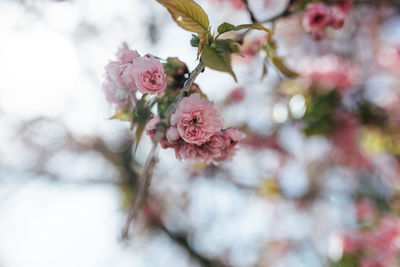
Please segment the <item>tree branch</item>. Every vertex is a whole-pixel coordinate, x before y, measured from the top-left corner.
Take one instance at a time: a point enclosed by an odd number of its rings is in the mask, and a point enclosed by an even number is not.
[[[157,161],[157,148],[158,144],[162,141],[165,135],[169,122],[170,117],[176,109],[183,97],[185,93],[189,91],[192,85],[197,77],[204,69],[205,65],[200,61],[196,68],[191,72],[188,78],[185,82],[183,87],[174,100],[168,107],[166,111],[162,115],[160,121],[157,125],[156,129],[156,133],[153,141],[152,148],[148,156],[143,170],[138,180],[139,184],[133,199],[132,204],[127,217],[125,225],[122,231],[122,239],[127,240],[129,237],[129,231],[131,223],[136,217],[141,206],[146,196],[148,187],[150,186],[152,174]]]

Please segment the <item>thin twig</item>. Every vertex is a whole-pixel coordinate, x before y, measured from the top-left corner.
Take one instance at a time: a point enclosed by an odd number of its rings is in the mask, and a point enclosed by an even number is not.
[[[139,184],[133,199],[126,221],[125,225],[122,231],[122,238],[126,241],[129,237],[129,231],[131,223],[137,215],[144,200],[146,196],[148,187],[150,186],[152,174],[157,161],[157,147],[159,143],[163,140],[168,124],[169,119],[172,114],[176,109],[178,105],[182,99],[185,93],[189,91],[193,83],[197,77],[205,68],[204,64],[200,61],[196,68],[190,73],[189,78],[185,82],[183,87],[174,100],[168,107],[161,117],[160,121],[157,125],[156,132],[152,146],[152,148],[148,156],[143,170],[138,180]]]
[[[247,10],[250,16],[250,18],[252,22],[253,23],[257,23],[257,20],[254,15],[252,11],[249,7],[248,0],[242,0],[243,4],[244,3]]]

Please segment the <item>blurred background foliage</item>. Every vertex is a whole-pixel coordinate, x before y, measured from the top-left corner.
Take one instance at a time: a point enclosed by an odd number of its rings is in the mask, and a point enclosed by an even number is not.
[[[141,53],[153,54],[176,63],[176,79],[169,81],[174,86],[182,85],[185,75],[196,66],[196,49],[190,46],[191,34],[177,27],[165,10],[154,1],[135,0],[35,1],[16,1],[2,0],[0,6],[0,157],[0,267],[44,266],[274,266],[294,267],[333,266],[400,266],[400,232],[399,158],[400,152],[400,3],[393,0],[354,0],[342,29],[326,28],[324,39],[316,41],[304,31],[301,21],[304,8],[311,1],[267,0],[198,0],[215,26],[227,21],[235,25],[257,21],[274,30],[273,40],[264,32],[226,34],[241,41],[241,54],[234,56],[232,61],[238,84],[228,75],[208,69],[195,81],[208,98],[222,105],[226,125],[238,127],[247,134],[232,162],[209,166],[199,163],[179,162],[171,151],[161,151],[151,186],[140,217],[133,225],[133,238],[127,242],[119,241],[120,232],[151,142],[145,135],[134,155],[135,139],[127,122],[108,120],[113,114],[102,93],[103,68],[123,41]]]

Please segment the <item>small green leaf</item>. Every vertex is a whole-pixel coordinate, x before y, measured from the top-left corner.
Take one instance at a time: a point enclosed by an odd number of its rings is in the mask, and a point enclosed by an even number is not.
[[[201,34],[206,34],[209,30],[209,20],[207,15],[201,7],[197,3],[192,0],[157,0],[160,4],[166,7],[173,18],[178,25],[184,29],[193,32]]]
[[[150,118],[148,120],[141,122],[136,125],[135,138],[135,149],[134,151],[136,152],[138,146],[140,141],[145,128],[147,123],[148,122]]]
[[[239,53],[240,51],[240,46],[238,43],[231,39],[218,39],[214,41],[214,45],[217,50],[222,53],[224,52],[231,53]]]
[[[201,59],[206,66],[212,69],[219,71],[226,72],[232,75],[232,76],[237,83],[237,79],[232,69],[231,62],[231,54],[225,51],[218,50],[217,48],[213,47],[205,47],[201,55]]]
[[[275,67],[279,69],[279,71],[283,73],[284,74],[289,77],[294,78],[298,77],[299,74],[287,67],[283,59],[283,58],[274,56],[276,57],[272,57],[271,60],[275,66]]]
[[[294,78],[298,77],[300,75],[299,74],[289,68],[285,63],[283,58],[276,55],[276,45],[273,41],[269,41],[264,47],[264,48],[267,53],[268,58],[269,58],[277,69],[282,73],[289,77]]]
[[[217,30],[218,32],[218,34],[222,34],[226,32],[233,31],[237,30],[236,29],[236,26],[233,25],[229,23],[225,22],[220,25],[219,26]]]
[[[253,24],[243,24],[235,26],[229,23],[225,22],[218,27],[218,31],[217,29],[219,35],[227,32],[234,31],[238,31],[244,29],[249,29],[262,30],[269,33],[269,34],[273,34],[273,31],[265,27],[261,24],[257,23]]]
[[[119,109],[115,111],[117,112],[109,119],[118,119],[122,121],[131,121],[133,117],[133,114],[126,109]]]
[[[247,29],[263,30],[264,31],[270,34],[274,34],[275,33],[271,30],[265,27],[262,24],[256,23],[252,24],[243,24],[236,26],[236,30]]]
[[[198,47],[200,42],[200,39],[197,35],[193,34],[192,35],[192,39],[190,41],[191,46],[194,47]]]
[[[151,102],[147,101],[147,94],[144,94],[141,99],[137,102],[135,109],[133,113],[132,124],[132,128],[136,128],[135,135],[135,139],[136,143],[135,146],[135,152],[141,139],[141,137],[147,123],[150,119],[152,114],[151,109],[155,102]]]
[[[262,81],[268,73],[268,71],[267,60],[264,60],[263,64],[263,68],[261,78],[260,80]]]

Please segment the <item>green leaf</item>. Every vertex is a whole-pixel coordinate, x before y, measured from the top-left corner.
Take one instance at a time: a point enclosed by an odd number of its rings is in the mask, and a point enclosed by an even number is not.
[[[178,25],[184,29],[193,32],[201,34],[206,34],[209,29],[209,20],[207,15],[201,7],[197,3],[192,0],[157,0],[160,4],[166,7],[173,18]]]
[[[225,22],[220,25],[219,26],[217,30],[218,32],[218,34],[222,34],[226,32],[233,31],[237,30],[236,29],[236,26],[233,25],[229,23]]]
[[[214,41],[214,45],[217,50],[222,53],[224,52],[231,53],[239,53],[240,51],[240,46],[238,43],[231,39],[218,39]]]
[[[247,29],[263,30],[264,31],[270,34],[274,34],[275,33],[271,30],[265,27],[262,24],[256,23],[252,24],[243,24],[236,26],[236,30]]]
[[[284,74],[289,77],[294,78],[298,77],[299,74],[287,67],[283,59],[283,58],[275,56],[271,58],[271,60],[275,66],[275,67],[279,69],[279,71],[283,73]]]
[[[116,112],[110,119],[118,119],[122,121],[131,121],[133,117],[133,114],[127,109],[117,109]]]
[[[151,119],[151,115],[152,115],[151,109],[155,102],[151,102],[147,101],[147,94],[144,94],[141,99],[137,102],[134,112],[133,111],[132,126],[136,129],[135,132],[135,142],[136,140],[135,148],[135,152],[141,139],[142,134],[148,121]]]
[[[249,29],[262,30],[269,33],[269,34],[273,34],[273,31],[265,27],[261,24],[257,23],[253,24],[243,24],[236,26],[226,22],[224,22],[219,26],[217,30],[219,35],[227,32],[234,31],[238,31],[244,29]]]
[[[332,91],[324,93],[320,95],[311,97],[307,102],[306,112],[303,118],[306,126],[304,130],[307,136],[318,135],[326,135],[331,132],[334,127],[334,118],[333,113],[335,109],[339,103],[339,97],[336,91],[332,89]]]
[[[220,50],[215,47],[205,47],[201,55],[201,59],[206,66],[212,69],[219,71],[226,72],[232,75],[232,76],[237,83],[237,79],[232,69],[231,62],[231,54],[228,52],[221,50]]]
[[[276,55],[276,45],[273,41],[269,41],[264,47],[264,48],[267,53],[268,58],[269,58],[277,69],[282,73],[291,78],[295,78],[299,76],[299,74],[289,68],[285,63],[283,58]]]
[[[150,120],[147,120],[147,121],[139,123],[136,125],[135,138],[135,147],[134,151],[136,152],[140,141],[145,128],[147,123]]]
[[[268,73],[267,59],[266,61],[265,59],[263,63],[263,67],[262,74],[260,80],[262,81]]]

